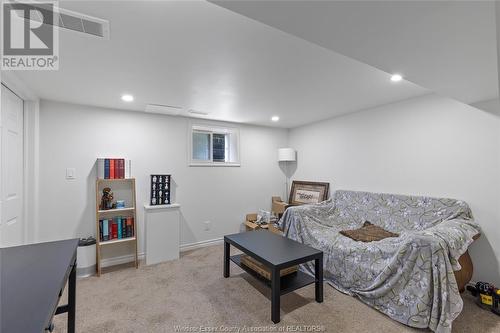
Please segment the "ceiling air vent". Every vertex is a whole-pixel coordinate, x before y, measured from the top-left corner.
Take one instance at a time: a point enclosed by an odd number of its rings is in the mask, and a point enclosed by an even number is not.
[[[145,111],[149,113],[155,113],[168,115],[179,116],[183,108],[179,106],[164,105],[158,104],[148,104],[146,107]]]
[[[61,8],[54,7],[54,25],[61,28],[95,36],[106,39],[109,39],[110,32],[109,21],[93,17],[83,14]],[[29,5],[33,8],[33,11],[15,11],[21,15],[27,15],[23,18],[41,22],[42,20],[42,15],[50,10],[49,6],[45,4],[39,4],[33,3]]]
[[[188,113],[195,115],[206,116],[209,114],[205,112],[192,109],[191,109],[187,111],[190,112]]]

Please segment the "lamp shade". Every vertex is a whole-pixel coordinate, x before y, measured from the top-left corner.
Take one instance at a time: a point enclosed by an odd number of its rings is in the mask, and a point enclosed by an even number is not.
[[[296,161],[296,151],[292,148],[282,148],[278,149],[278,161],[282,162],[283,161]]]

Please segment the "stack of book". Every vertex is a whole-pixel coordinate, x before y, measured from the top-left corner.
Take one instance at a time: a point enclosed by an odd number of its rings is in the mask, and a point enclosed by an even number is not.
[[[130,174],[131,162],[130,160],[126,160],[122,158],[97,158],[97,177],[100,179],[119,179],[130,178]]]
[[[99,220],[99,233],[100,241],[102,242],[117,239],[129,238],[134,236],[134,217],[115,217],[111,219],[103,219]]]

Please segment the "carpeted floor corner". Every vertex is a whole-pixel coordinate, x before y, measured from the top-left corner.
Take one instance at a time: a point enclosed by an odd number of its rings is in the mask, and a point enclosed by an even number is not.
[[[378,332],[391,333],[428,331],[409,328],[392,320],[354,298],[342,294],[325,283],[323,304],[316,303],[314,299],[314,284],[281,297],[281,322],[274,326],[270,319],[270,292],[233,264],[231,264],[231,277],[227,279],[222,278],[222,263],[223,245],[194,250],[183,253],[180,260],[152,266],[142,266],[138,269],[126,268],[104,274],[100,277],[91,277],[77,280],[77,333],[133,332],[138,333],[173,332],[189,329],[193,332],[210,331],[237,332],[236,328],[260,331],[293,331],[318,329],[327,332]],[[474,332],[489,333],[500,332],[500,317],[481,309],[475,305],[471,296],[464,294],[464,310],[453,326],[453,332]],[[56,333],[66,332],[66,314],[55,316]]]

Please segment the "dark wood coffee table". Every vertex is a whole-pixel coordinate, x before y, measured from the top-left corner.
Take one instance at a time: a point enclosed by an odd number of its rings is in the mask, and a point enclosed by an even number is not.
[[[271,288],[271,318],[274,323],[280,322],[280,296],[313,283],[315,283],[315,298],[317,302],[323,302],[323,252],[285,237],[267,231],[261,230],[228,235],[224,237],[224,269],[223,274],[226,279],[230,274],[229,262],[230,260],[240,267],[259,281]],[[260,262],[270,269],[271,273],[271,282],[241,263],[241,255],[230,256],[230,245],[232,245]],[[306,262],[315,260],[315,277],[312,277],[300,271],[284,276],[280,278],[280,271],[285,268]]]

